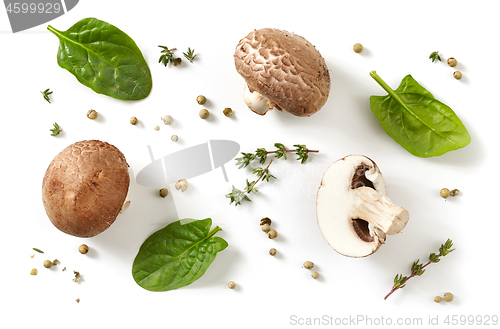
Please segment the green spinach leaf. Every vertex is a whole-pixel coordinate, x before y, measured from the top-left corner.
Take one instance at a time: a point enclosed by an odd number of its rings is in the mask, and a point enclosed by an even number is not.
[[[424,88],[410,75],[405,76],[396,90],[392,90],[373,70],[369,75],[388,92],[388,96],[370,96],[370,107],[386,133],[413,155],[421,157],[427,157],[438,156],[450,151],[464,147],[470,143],[471,138],[467,130],[461,121],[451,108],[434,98],[432,94]]]
[[[228,244],[223,238],[213,236],[222,229],[217,226],[211,230],[212,220],[209,218],[201,220],[184,219],[174,222],[152,234],[142,245],[134,261],[132,271],[134,280],[144,289],[152,291],[167,291],[187,286],[202,277],[219,252],[225,249]]]
[[[60,42],[57,57],[59,66],[71,72],[79,82],[90,88],[97,93],[123,100],[139,100],[148,96],[152,87],[152,79],[150,70],[140,50],[132,39],[125,33],[116,27],[110,24],[95,18],[86,18],[79,21],[66,31],[60,31],[50,26],[46,27],[59,38]]]

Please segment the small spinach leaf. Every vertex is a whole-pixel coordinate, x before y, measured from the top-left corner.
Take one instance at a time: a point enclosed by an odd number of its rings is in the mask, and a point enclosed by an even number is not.
[[[134,280],[144,289],[152,291],[167,291],[187,286],[202,277],[219,252],[225,249],[228,244],[223,238],[213,236],[222,229],[217,226],[210,231],[212,220],[208,218],[203,220],[180,220],[172,223],[149,236],[141,247],[134,261],[132,271]]]
[[[438,156],[450,151],[464,147],[470,143],[471,138],[467,130],[461,121],[451,108],[434,98],[432,94],[424,88],[410,75],[405,76],[397,90],[393,90],[373,71],[369,74],[388,92],[388,96],[370,96],[370,107],[386,133],[413,155],[421,157],[427,157]]]
[[[125,33],[116,27],[110,24],[95,18],[86,18],[79,21],[66,31],[60,31],[50,26],[46,27],[59,38],[60,42],[57,57],[59,66],[69,71],[84,85],[90,88],[97,93],[123,100],[139,100],[148,96],[152,88],[152,77],[148,66],[140,50],[132,39]]]

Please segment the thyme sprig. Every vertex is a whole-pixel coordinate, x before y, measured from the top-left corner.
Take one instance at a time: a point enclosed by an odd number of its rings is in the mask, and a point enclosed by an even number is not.
[[[411,274],[408,276],[404,276],[401,274],[397,274],[394,279],[393,287],[389,293],[383,298],[386,299],[393,293],[397,290],[405,287],[408,280],[416,276],[421,276],[425,272],[425,268],[432,263],[438,263],[441,257],[444,257],[456,249],[451,249],[453,245],[452,239],[448,239],[439,249],[439,254],[433,253],[429,254],[429,260],[425,265],[418,260],[413,263],[411,267]]]
[[[245,200],[250,201],[252,200],[247,196],[252,193],[256,194],[259,191],[254,187],[260,180],[264,180],[268,182],[272,178],[276,179],[276,177],[270,173],[269,168],[273,160],[271,160],[268,165],[264,168],[257,167],[253,170],[253,174],[257,175],[257,180],[253,181],[246,180],[246,186],[242,191],[232,186],[232,193],[226,194],[226,198],[230,198],[230,204],[235,203],[235,206],[241,205],[241,201]]]
[[[50,88],[45,89],[47,90],[41,91],[41,92],[45,100],[49,103],[51,103],[50,100],[49,95],[53,93],[54,92],[50,91]]]
[[[189,60],[190,63],[192,63],[196,56],[194,53],[194,49],[192,49],[189,47],[188,46],[188,50],[187,52],[183,52],[184,57],[188,60]]]
[[[59,135],[62,130],[58,124],[56,123],[53,124],[54,128],[49,130],[53,133],[51,133],[51,136],[55,136]]]
[[[175,66],[177,66],[182,60],[182,59],[174,57],[173,51],[177,50],[178,49],[174,48],[169,49],[168,47],[159,45],[158,47],[159,47],[163,49],[161,52],[162,54],[159,59],[159,63],[162,63],[165,67],[169,64],[167,63],[171,63]]]
[[[287,160],[287,153],[296,153],[298,156],[297,160],[301,161],[301,164],[305,163],[308,158],[308,153],[313,152],[320,152],[317,150],[309,150],[304,144],[298,144],[294,145],[295,149],[287,149],[282,143],[275,143],[276,150],[268,151],[264,148],[259,148],[253,153],[248,153],[242,152],[242,157],[236,158],[236,164],[239,169],[245,168],[250,165],[250,163],[257,159],[261,165],[267,162],[268,155],[273,154],[275,159],[283,158]],[[255,181],[251,181],[246,180],[246,187],[242,190],[235,188],[233,184],[231,193],[226,194],[226,198],[230,198],[230,204],[235,203],[235,206],[241,205],[242,200],[251,201],[248,195],[252,193],[256,193],[259,191],[254,187],[260,180],[269,182],[271,178],[276,180],[276,177],[270,173],[269,168],[274,159],[271,159],[265,168],[259,167],[254,168],[252,173],[258,177]]]
[[[241,169],[247,167],[250,163],[256,159],[259,159],[259,164],[263,164],[266,162],[268,154],[274,154],[276,159],[282,158],[287,159],[287,153],[295,153],[299,156],[296,160],[300,160],[302,164],[306,162],[308,158],[308,153],[313,152],[320,152],[317,150],[309,150],[304,144],[299,144],[293,145],[297,149],[287,149],[283,144],[279,143],[275,143],[276,150],[272,151],[268,151],[264,148],[259,148],[253,153],[240,153],[244,156],[234,159],[237,161],[236,165]]]
[[[436,60],[441,61],[441,59],[438,53],[440,52],[436,51],[434,53],[433,51],[429,57],[429,60],[430,58],[432,62],[435,62]]]

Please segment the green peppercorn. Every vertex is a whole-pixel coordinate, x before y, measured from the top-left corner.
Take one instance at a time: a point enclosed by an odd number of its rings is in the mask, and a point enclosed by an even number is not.
[[[175,66],[177,66],[181,64],[182,60],[181,58],[175,58],[172,60],[172,64]]]
[[[78,249],[81,254],[87,254],[89,250],[89,247],[85,244],[83,244],[79,246],[79,249]]]
[[[354,44],[353,49],[355,53],[361,53],[363,50],[363,45],[359,43],[355,43],[357,44]]]
[[[436,296],[434,299],[434,300],[436,303],[440,303],[442,300],[443,299],[439,296]]]
[[[172,116],[168,115],[163,116],[165,117],[161,117],[161,119],[164,123],[166,125],[171,125],[173,123],[173,119]]]
[[[45,260],[43,264],[45,266],[43,267],[50,268],[51,268],[53,264],[52,263],[50,260]]]
[[[451,57],[447,59],[447,64],[451,67],[455,67],[457,64],[457,60],[455,58]]]
[[[307,269],[312,269],[314,267],[314,263],[310,261],[306,261],[305,263],[304,261],[303,267]]]
[[[440,190],[440,196],[445,199],[449,197],[451,193],[449,189],[448,188],[444,188]]]
[[[205,119],[209,117],[209,111],[207,109],[204,109],[200,110],[199,114],[200,118]]]
[[[96,111],[92,109],[87,112],[87,116],[88,118],[94,120],[92,119],[96,119],[98,115],[97,111]]]
[[[198,104],[202,105],[205,104],[206,100],[206,97],[202,95],[198,95],[200,96],[197,96],[196,100]]]
[[[270,218],[269,217],[265,217],[260,220],[260,225],[269,224],[270,226],[272,222]]]
[[[167,188],[163,188],[159,190],[159,195],[163,198],[164,198],[169,195],[167,194],[169,193]]]
[[[231,117],[233,113],[233,112],[231,108],[226,108],[223,110],[223,114],[227,117]]]
[[[444,294],[443,299],[447,302],[451,302],[454,298],[453,294],[449,292],[448,292]]]
[[[268,233],[271,229],[270,230],[270,225],[268,224],[264,224],[262,225],[261,226],[261,230],[266,233]]]

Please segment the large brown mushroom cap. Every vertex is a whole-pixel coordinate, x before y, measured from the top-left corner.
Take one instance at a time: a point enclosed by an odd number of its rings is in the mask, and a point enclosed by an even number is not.
[[[276,29],[266,28],[253,31],[240,41],[236,48],[234,57],[236,69],[245,80],[251,93],[255,92],[267,99],[268,110],[274,107],[300,117],[309,116],[317,112],[325,103],[328,97],[330,88],[330,78],[328,69],[323,58],[317,49],[303,37],[289,32]],[[263,115],[267,109],[260,110],[256,109],[247,100],[247,104],[256,113]]]
[[[126,198],[130,181],[128,170],[128,165],[124,156],[115,146],[98,140],[90,140],[75,143],[67,147],[55,157],[49,166],[43,179],[42,190],[43,205],[50,220],[62,232],[79,237],[92,237],[104,231],[114,222],[122,207]]]

